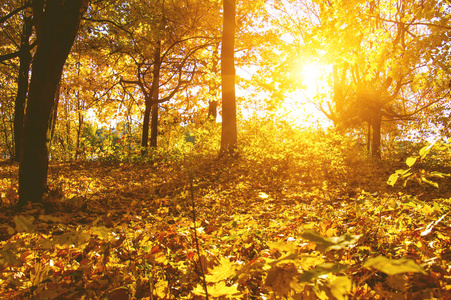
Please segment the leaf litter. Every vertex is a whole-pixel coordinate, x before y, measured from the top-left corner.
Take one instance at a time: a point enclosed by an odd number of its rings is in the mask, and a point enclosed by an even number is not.
[[[250,163],[241,157],[234,163],[205,158],[196,162],[178,162],[130,164],[126,163],[87,163],[55,164],[51,166],[50,189],[42,205],[31,205],[22,213],[9,208],[17,196],[7,192],[14,184],[18,165],[2,164],[2,174],[9,174],[1,188],[4,209],[0,216],[1,245],[0,250],[0,297],[15,299],[204,299],[206,295],[201,276],[205,276],[209,298],[230,299],[337,299],[358,298],[364,299],[405,297],[419,299],[447,299],[451,289],[450,200],[446,198],[427,200],[381,185],[366,186],[367,192],[362,188],[352,193],[327,181],[299,184],[302,175],[282,173],[269,175],[263,170],[264,166],[251,168]],[[193,180],[197,220],[194,226],[190,202],[190,176]],[[200,253],[195,249],[194,227],[200,244]]]

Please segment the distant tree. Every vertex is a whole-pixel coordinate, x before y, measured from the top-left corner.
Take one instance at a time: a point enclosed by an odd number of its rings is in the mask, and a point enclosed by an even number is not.
[[[443,68],[438,72],[434,70],[435,66],[449,51],[449,31],[450,27],[449,8],[445,2],[436,0],[414,1],[416,0],[396,1],[381,0],[377,1],[354,0],[350,1],[341,0],[333,1],[289,0],[275,3],[274,10],[286,18],[275,20],[273,29],[283,39],[275,48],[285,56],[275,69],[272,65],[268,68],[270,87],[274,89],[274,94],[286,95],[278,86],[288,87],[292,91],[300,88],[302,84],[299,79],[299,67],[313,60],[332,66],[332,71],[327,77],[330,90],[319,93],[311,101],[331,120],[339,131],[351,129],[365,130],[368,135],[368,146],[372,156],[376,158],[381,158],[381,143],[384,127],[395,127],[415,118],[420,114],[436,107],[444,100],[443,85],[447,86]],[[274,56],[274,48],[269,48],[268,53]]]
[[[23,145],[21,155],[19,173],[19,205],[24,205],[28,202],[40,202],[47,189],[48,155],[48,145],[50,133],[50,122],[55,103],[54,98],[60,81],[63,68],[78,31],[81,18],[88,5],[88,0],[73,0],[69,1],[59,0],[33,0],[32,3],[34,24],[37,38],[37,46],[32,65],[32,69],[23,135]]]
[[[23,28],[21,36],[19,55],[20,64],[19,68],[17,92],[15,104],[14,127],[14,132],[15,154],[14,160],[20,162],[20,157],[22,142],[24,116],[24,112],[28,89],[30,65],[32,57],[30,51],[30,47],[29,40],[32,33],[32,17],[30,11],[26,11],[23,15]],[[27,0],[24,4],[28,7],[31,5],[31,1]]]
[[[20,7],[16,8],[5,16],[0,19],[1,23],[3,23],[12,20],[17,14],[22,13],[22,20],[20,36],[20,43],[10,39],[9,43],[19,45],[17,51],[0,55],[0,61],[4,61],[13,59],[19,56],[19,66],[17,78],[17,90],[14,107],[14,160],[19,161],[20,159],[21,146],[23,127],[25,103],[27,97],[30,67],[32,56],[30,52],[31,48],[35,45],[30,45],[30,39],[32,32],[31,0],[25,0]],[[10,32],[5,35],[11,39],[13,36]]]
[[[235,0],[223,0],[223,28],[221,56],[222,111],[222,125],[221,146],[220,155],[223,155],[234,152],[237,144],[237,127],[236,108],[235,85],[235,65],[234,58],[235,30],[236,26],[235,22],[236,14],[236,5]]]
[[[125,40],[130,41],[125,45],[120,45],[117,50],[117,54],[122,56],[122,60],[128,61],[129,68],[125,70],[128,74],[121,79],[121,83],[137,85],[144,99],[144,110],[141,145],[147,148],[149,139],[149,124],[150,126],[150,147],[157,148],[158,116],[159,104],[172,100],[180,92],[187,89],[192,85],[197,74],[198,64],[197,52],[211,45],[216,38],[205,35],[205,29],[202,25],[206,22],[207,13],[210,3],[200,1],[186,2],[185,4],[176,2],[165,4],[165,1],[150,2],[146,0],[142,0],[135,3],[143,7],[153,7],[145,12],[141,11],[139,15],[130,22],[129,34],[123,34]]]
[[[325,38],[330,41],[330,45],[326,47],[329,59],[334,64],[333,79],[333,94],[327,108],[320,105],[321,110],[332,119],[337,126],[350,127],[361,124],[368,124],[368,143],[371,147],[371,155],[376,158],[381,158],[381,140],[383,123],[412,119],[416,115],[444,100],[441,90],[430,76],[432,56],[441,46],[445,42],[443,32],[449,30],[446,25],[449,21],[439,2],[432,0],[425,5],[412,1],[397,2],[394,6],[384,1],[347,3],[340,6],[340,11],[335,5],[325,1],[320,12],[322,20],[318,33],[322,33]],[[429,27],[441,27],[441,34],[435,34]],[[349,23],[351,14],[353,22]]]

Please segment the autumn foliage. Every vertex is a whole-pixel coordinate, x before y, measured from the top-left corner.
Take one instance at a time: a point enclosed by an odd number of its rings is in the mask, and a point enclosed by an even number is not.
[[[355,156],[360,148],[351,141],[319,131],[301,131],[266,122],[253,121],[242,132],[243,142],[239,157],[232,162],[216,158],[217,149],[209,150],[191,148],[179,155],[167,153],[144,162],[133,162],[108,159],[95,162],[51,163],[51,189],[42,205],[29,206],[26,213],[17,213],[7,207],[15,201],[17,164],[2,163],[2,199],[5,209],[2,214],[1,293],[4,298],[59,298],[162,299],[205,299],[202,275],[205,275],[209,298],[251,299],[268,297],[297,299],[396,298],[402,295],[416,299],[445,298],[449,291],[449,212],[450,204],[446,178],[440,179],[438,188],[410,183],[408,190],[398,183],[393,188],[386,182],[394,167]],[[196,248],[194,229],[197,234],[200,252]],[[196,223],[193,222],[193,207],[196,212]],[[287,137],[287,141],[275,142],[282,137]]]
[[[435,0],[275,0],[271,1],[213,0],[69,0],[0,0],[0,299],[340,299],[451,299],[451,215],[450,47],[451,9],[447,1]]]

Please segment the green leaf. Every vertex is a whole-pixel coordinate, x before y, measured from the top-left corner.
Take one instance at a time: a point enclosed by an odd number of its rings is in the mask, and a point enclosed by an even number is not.
[[[410,156],[412,157],[408,157],[406,160],[406,163],[408,167],[412,167],[415,163],[417,161],[418,157]]]
[[[352,235],[346,234],[342,236],[336,237],[326,237],[322,236],[315,231],[307,230],[302,235],[303,238],[313,242],[317,245],[317,249],[322,252],[327,250],[332,249],[338,250],[343,248],[343,247],[355,244],[359,240],[362,235]]]
[[[398,260],[392,260],[387,258],[383,256],[377,256],[379,257],[369,259],[364,263],[364,267],[372,267],[389,275],[393,275],[403,273],[410,272],[426,274],[424,270],[412,260],[406,258],[402,258]]]

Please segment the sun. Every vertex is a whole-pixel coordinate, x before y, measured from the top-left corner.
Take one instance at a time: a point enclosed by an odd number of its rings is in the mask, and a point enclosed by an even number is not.
[[[294,125],[302,127],[309,127],[315,124],[320,124],[324,127],[328,127],[330,123],[326,116],[319,110],[317,104],[325,97],[330,96],[330,87],[327,79],[332,72],[332,67],[327,64],[323,64],[319,62],[313,62],[300,65],[297,68],[297,74],[300,84],[299,89],[285,94],[284,102],[279,111],[280,115]]]
[[[314,62],[310,63],[304,64],[300,66],[299,74],[301,78],[303,87],[308,93],[317,92],[320,87],[324,84],[324,78],[326,71],[327,66],[319,63]]]

